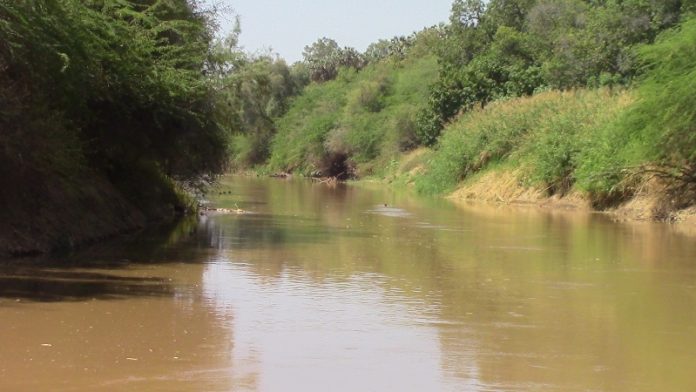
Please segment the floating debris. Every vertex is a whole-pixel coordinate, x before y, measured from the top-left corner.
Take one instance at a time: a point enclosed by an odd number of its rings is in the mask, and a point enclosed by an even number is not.
[[[201,215],[203,215],[209,212],[224,214],[250,214],[251,212],[240,208],[235,204],[234,208],[205,208],[201,211]]]

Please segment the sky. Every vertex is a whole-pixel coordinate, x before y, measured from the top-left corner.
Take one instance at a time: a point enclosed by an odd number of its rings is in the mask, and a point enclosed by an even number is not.
[[[221,0],[225,5],[229,5],[241,19],[241,28],[240,45],[250,53],[266,51],[270,48],[290,63],[301,60],[304,47],[323,37],[333,38],[341,46],[350,46],[363,52],[370,43],[382,38],[390,38],[397,35],[407,35],[411,33],[447,20],[452,0],[263,0]],[[234,19],[233,15],[228,15],[221,20],[223,34],[232,28]]]

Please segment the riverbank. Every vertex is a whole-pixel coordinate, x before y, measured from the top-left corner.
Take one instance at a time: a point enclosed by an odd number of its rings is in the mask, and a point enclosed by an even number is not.
[[[435,74],[417,71],[431,69],[434,63],[425,59],[400,63],[400,67],[367,68],[326,83],[310,85],[280,119],[265,171],[355,179],[366,178],[385,179],[388,183],[409,183],[421,194],[506,203],[521,203],[609,212],[622,219],[673,221],[689,220],[691,207],[696,206],[696,140],[694,136],[694,57],[689,46],[696,34],[696,21],[687,18],[680,26],[637,48],[636,61],[641,64],[641,73],[628,83],[617,83],[603,74],[604,82],[581,84],[571,88],[559,88],[549,84],[524,94],[508,94],[500,92],[467,106],[447,101],[454,106],[438,108],[451,112],[445,119],[423,116],[423,107],[439,102],[439,94],[427,101],[427,77],[413,77]],[[436,121],[436,134],[422,140],[429,120]],[[464,86],[474,89],[483,76],[477,73]],[[459,88],[445,83],[442,88]]]
[[[130,2],[118,2],[105,7],[89,2],[62,1],[0,2],[0,207],[0,254],[23,255],[70,248],[129,231],[182,214],[188,205],[173,181],[223,171],[228,161],[230,125],[220,120],[231,107],[219,87],[220,81],[228,77],[227,52],[218,46],[214,37],[215,13],[204,12],[203,5],[189,0],[173,0],[158,8]],[[135,19],[148,22],[133,23]]]
[[[58,251],[66,251],[123,234],[135,232],[148,226],[173,220],[193,210],[189,197],[178,190],[175,184],[143,175],[139,178],[132,178],[128,186],[115,183],[94,172],[86,171],[79,176],[63,177],[54,173],[28,169],[23,171],[5,172],[8,185],[0,189],[0,205],[5,206],[0,212],[0,257],[15,257],[42,254]]]
[[[448,194],[446,198],[458,202],[472,201],[508,205],[531,206],[543,209],[556,209],[606,213],[616,220],[621,221],[649,221],[675,223],[696,226],[696,206],[677,207],[672,204],[662,185],[646,183],[636,194],[618,203],[604,207],[594,205],[591,197],[579,191],[575,190],[563,195],[548,195],[547,190],[534,187],[523,186],[513,171],[493,171],[484,174],[477,178],[464,183],[452,193]]]
[[[696,228],[696,206],[670,196],[670,186],[654,178],[638,184],[633,184],[633,193],[610,202],[600,203],[589,193],[573,187],[563,193],[552,193],[548,187],[530,184],[526,177],[526,171],[518,166],[506,164],[497,164],[487,168],[463,180],[452,190],[438,195],[459,204],[482,204],[553,210],[564,210],[591,213],[602,213],[611,216],[613,220],[622,221],[666,222]],[[388,176],[373,179],[393,187],[406,188],[417,193],[417,184],[428,170],[434,152],[430,149],[421,148],[403,155],[395,165],[394,171]]]
[[[130,203],[110,184],[96,175],[80,180],[67,180],[52,176],[43,176],[36,174],[38,178],[21,180],[12,184],[12,192],[4,191],[0,198],[4,207],[0,213],[0,256],[24,256],[71,248],[144,227],[146,223],[145,215]]]
[[[447,197],[454,200],[468,200],[609,213],[618,220],[677,222],[694,222],[695,188],[689,162],[665,158],[672,147],[647,129],[635,134],[631,131],[631,119],[634,113],[643,111],[640,90],[612,89],[605,88],[568,91],[546,91],[527,97],[501,100],[463,114],[447,124],[437,145],[431,148],[422,147],[395,155],[386,163],[384,157],[365,163],[362,167],[372,167],[372,173],[364,176],[365,169],[352,171],[353,178],[372,178],[396,185],[408,185],[420,193]]]

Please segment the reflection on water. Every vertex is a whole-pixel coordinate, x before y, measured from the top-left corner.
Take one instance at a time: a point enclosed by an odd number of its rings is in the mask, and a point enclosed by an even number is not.
[[[438,382],[440,356],[437,341],[437,331],[423,320],[417,320],[420,316],[412,309],[421,304],[400,302],[400,296],[382,288],[381,276],[374,274],[360,275],[344,279],[317,281],[301,269],[289,267],[272,279],[265,279],[250,271],[248,267],[221,261],[207,266],[203,279],[204,293],[220,314],[234,314],[235,345],[232,357],[239,362],[242,375],[258,380],[253,386],[261,390],[278,390],[285,386],[298,390],[388,390],[395,386],[417,390],[442,389]]]
[[[596,390],[619,391],[694,390],[696,384],[690,372],[696,356],[696,240],[659,224],[615,224],[604,216],[449,203],[441,200],[420,200],[373,186],[326,186],[307,182],[232,178],[223,184],[228,193],[216,200],[220,207],[241,207],[252,214],[207,216],[161,232],[141,233],[127,240],[101,245],[66,258],[3,264],[0,268],[0,390],[18,391],[125,390],[170,391],[387,391],[576,391]]]
[[[403,218],[411,216],[412,214],[400,208],[389,207],[385,204],[382,206],[378,206],[373,209],[367,211],[370,213],[391,217]]]

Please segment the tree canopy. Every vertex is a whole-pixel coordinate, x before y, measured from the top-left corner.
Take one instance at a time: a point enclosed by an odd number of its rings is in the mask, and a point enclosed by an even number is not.
[[[75,136],[77,145],[69,148],[80,150],[89,164],[113,175],[126,167],[145,163],[159,167],[165,173],[183,176],[222,169],[226,157],[225,126],[215,122],[215,92],[213,88],[210,50],[214,32],[211,16],[196,3],[184,0],[144,0],[134,1],[112,0],[32,0],[0,1],[0,73],[6,87],[0,97],[1,105],[14,117],[2,116],[7,130],[3,135],[11,147],[14,141],[25,142],[18,134],[30,130],[38,135],[49,132],[44,124],[31,124],[37,120],[31,111],[41,111],[54,118],[53,127],[61,127]]]
[[[476,105],[484,105],[498,98],[522,96],[544,89],[566,89],[630,83],[640,70],[635,60],[634,46],[652,42],[659,32],[675,25],[683,14],[693,9],[692,3],[677,0],[657,1],[630,0],[622,1],[547,0],[455,0],[452,5],[450,20],[438,50],[441,70],[439,79],[432,89],[429,107],[419,113],[419,133],[422,143],[430,145],[435,142],[443,125],[459,112],[468,110]]]

